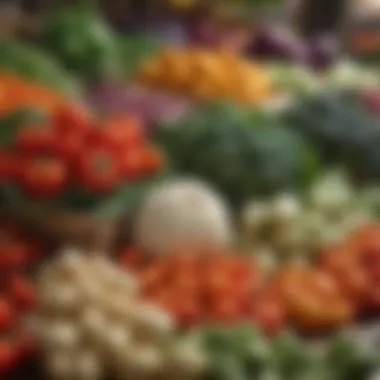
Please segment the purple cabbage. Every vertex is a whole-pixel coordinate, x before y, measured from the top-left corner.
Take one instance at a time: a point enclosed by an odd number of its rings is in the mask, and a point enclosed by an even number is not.
[[[334,38],[326,36],[322,36],[313,38],[307,41],[309,52],[309,63],[311,67],[317,70],[322,70],[327,69],[334,63],[338,60],[341,54],[341,47],[339,42]]]

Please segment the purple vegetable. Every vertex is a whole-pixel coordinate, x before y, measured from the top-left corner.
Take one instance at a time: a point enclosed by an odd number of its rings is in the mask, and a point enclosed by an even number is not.
[[[339,43],[336,39],[330,37],[324,36],[313,38],[308,41],[309,59],[309,63],[312,68],[319,70],[323,70],[328,68],[338,59],[341,54],[341,47]]]
[[[188,100],[175,95],[162,92],[151,91],[137,86],[133,86],[126,88],[119,85],[108,84],[89,89],[87,97],[88,104],[98,113],[108,115],[106,114],[129,112],[140,118],[149,131],[161,122],[175,120],[184,116],[191,110],[192,103]]]
[[[282,60],[300,63],[306,63],[308,58],[308,52],[306,46],[302,40],[288,30],[277,28],[264,30],[257,33],[252,42],[248,48],[248,54],[260,59],[271,60]]]

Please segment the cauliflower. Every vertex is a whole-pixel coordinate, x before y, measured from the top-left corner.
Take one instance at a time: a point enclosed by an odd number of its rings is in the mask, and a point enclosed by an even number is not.
[[[221,197],[204,183],[191,179],[182,179],[167,182],[159,185],[148,193],[137,214],[133,229],[133,236],[136,244],[140,246],[148,252],[158,255],[170,253],[183,246],[190,247],[196,250],[209,249],[225,249],[232,240],[232,222],[227,205]]]

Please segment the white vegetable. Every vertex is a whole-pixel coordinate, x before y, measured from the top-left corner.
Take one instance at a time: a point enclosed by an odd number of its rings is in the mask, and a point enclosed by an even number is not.
[[[274,223],[278,225],[286,225],[293,222],[299,218],[301,214],[302,209],[301,204],[298,198],[291,194],[284,194],[274,199],[271,205],[271,218]]]
[[[74,373],[73,380],[97,380],[103,378],[103,369],[101,364],[102,362],[101,358],[95,351],[91,350],[84,350],[77,353],[76,351],[73,366],[73,371]]]
[[[196,375],[202,373],[207,367],[208,363],[208,359],[197,343],[189,339],[183,339],[178,342],[174,346],[171,351],[167,365],[170,371],[183,373],[186,375]]]
[[[344,211],[348,209],[353,198],[352,190],[350,185],[343,176],[332,173],[323,178],[319,183],[316,183],[311,192],[311,203],[316,209],[325,215],[331,216],[341,215]]]
[[[107,328],[107,321],[105,317],[103,312],[97,308],[91,307],[91,306],[84,309],[80,318],[80,325],[83,330],[84,335],[92,341],[98,342],[101,338],[101,334],[104,334]]]
[[[170,315],[159,308],[151,304],[147,303],[141,303],[133,312],[133,324],[139,333],[141,333],[145,336],[148,336],[152,338],[157,338],[166,337],[170,336],[173,332],[175,327],[174,321]]]
[[[55,349],[74,350],[79,344],[81,339],[81,335],[79,330],[76,324],[72,322],[63,320],[57,320],[46,326],[47,333],[46,337],[48,346]]]
[[[273,237],[273,246],[282,253],[289,254],[302,250],[306,244],[307,238],[304,233],[304,232],[298,223],[293,223],[289,222],[287,225],[283,225],[282,227],[275,230]]]
[[[232,239],[232,225],[229,210],[220,195],[201,182],[193,180],[185,179],[165,183],[152,190],[147,196],[143,202],[135,221],[133,234],[136,243],[150,252],[158,254],[165,254],[174,252],[178,247],[188,243],[195,249],[209,248],[210,246],[223,249],[228,246]]]
[[[60,351],[62,352],[50,352],[46,359],[46,370],[53,380],[70,380],[74,379],[73,358],[70,352]]]
[[[101,341],[102,349],[109,353],[116,353],[125,350],[131,342],[131,334],[129,330],[125,326],[115,323],[111,323],[113,324],[108,325],[106,329],[101,336]]]
[[[270,209],[270,205],[264,202],[258,202],[252,201],[245,206],[242,213],[242,224],[245,231],[253,238],[257,238],[260,233],[261,228],[268,222],[270,215],[271,210]]]
[[[323,244],[325,233],[327,226],[327,222],[324,217],[320,213],[312,212],[305,215],[302,221],[302,226],[300,226],[305,237],[307,247],[305,248],[311,250],[318,249]]]
[[[120,356],[118,365],[119,373],[125,371],[125,379],[130,378],[134,375],[145,377],[160,373],[164,367],[164,362],[161,350],[151,345],[146,344],[144,345],[135,345],[121,352],[122,355]]]
[[[272,273],[277,269],[278,265],[278,261],[274,252],[272,248],[266,247],[257,247],[257,248],[253,250],[253,256],[255,260],[257,260],[260,266],[264,272],[268,275]]]

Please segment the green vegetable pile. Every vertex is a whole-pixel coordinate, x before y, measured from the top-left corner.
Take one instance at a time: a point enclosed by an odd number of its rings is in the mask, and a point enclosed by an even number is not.
[[[53,56],[37,47],[19,41],[9,40],[0,40],[0,48],[1,52],[0,59],[0,70],[5,70],[20,75],[22,78],[34,80],[40,83],[45,84],[63,92],[75,93],[78,89],[78,83],[76,79],[66,71],[59,61]]]
[[[380,152],[378,148],[380,143],[380,136],[379,119],[368,111],[356,95],[349,93],[336,93],[320,94],[305,98],[284,115],[284,120],[292,130],[299,134],[309,142],[317,151],[326,164],[344,166],[355,180],[369,182],[380,179]]]
[[[203,329],[200,334],[206,349],[210,354],[211,365],[206,380],[247,380],[251,379],[260,380],[369,380],[379,365],[377,353],[364,352],[358,348],[354,341],[341,334],[332,339],[324,350],[313,349],[287,331],[274,338],[270,339],[262,334],[251,324],[242,324],[232,328],[220,327],[211,327]]]
[[[162,144],[169,156],[174,168],[182,173],[202,178],[208,181],[225,194],[234,205],[238,206],[253,195],[266,195],[281,191],[299,189],[308,185],[315,176],[318,166],[314,152],[310,150],[297,134],[283,126],[275,116],[260,110],[245,110],[237,108],[230,104],[225,103],[207,106],[195,112],[188,118],[169,125],[165,125],[159,128],[158,141]]]

